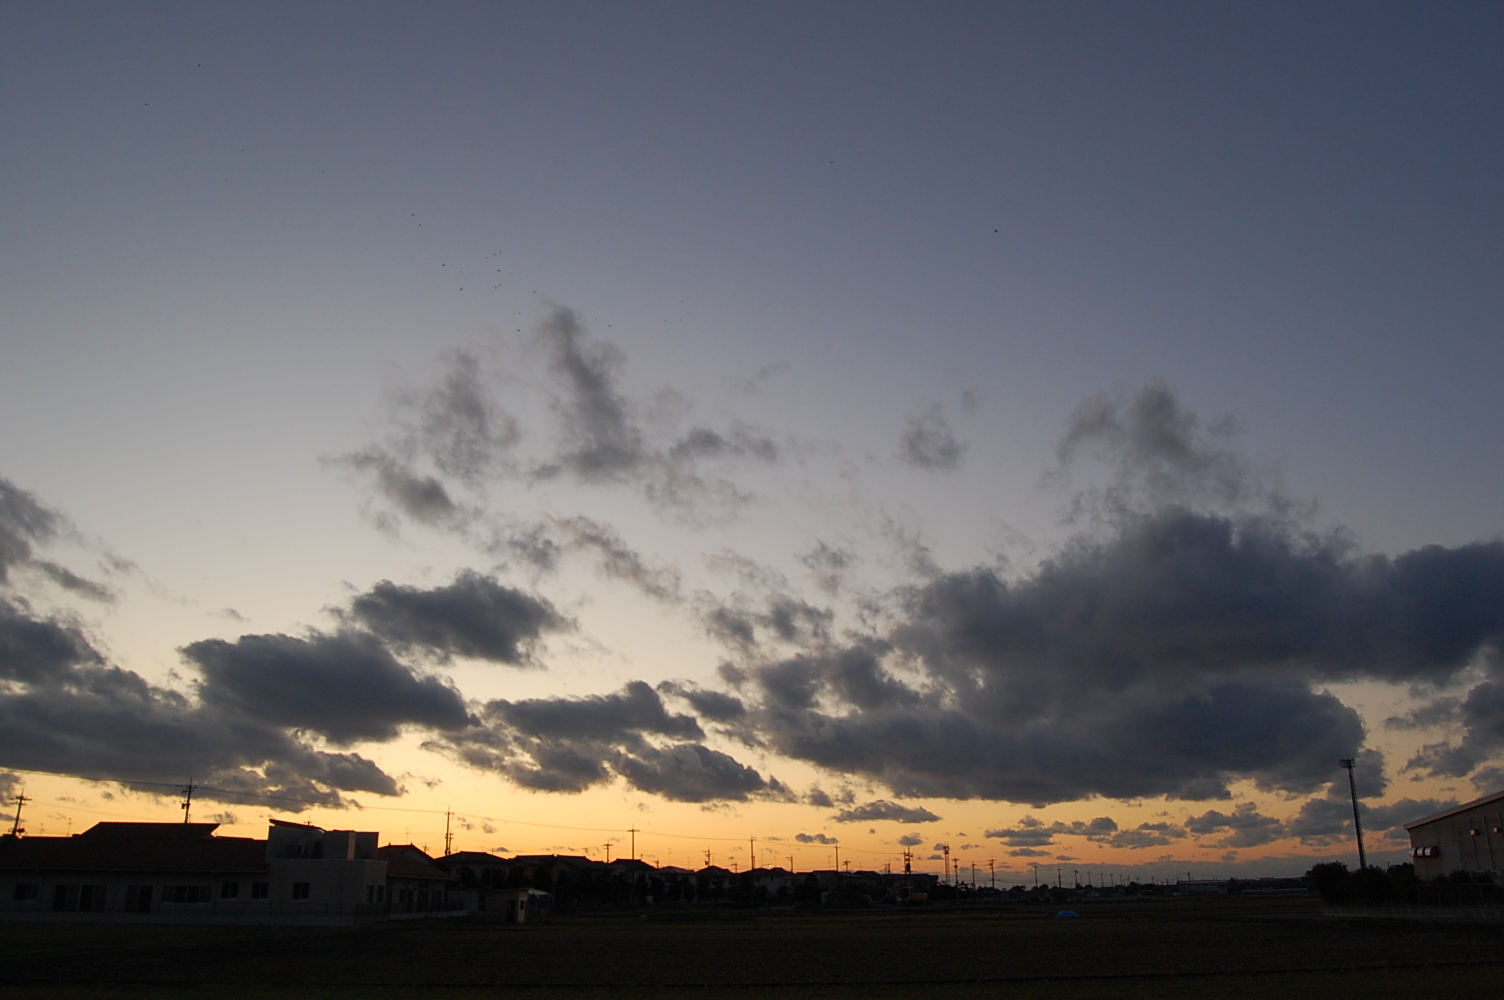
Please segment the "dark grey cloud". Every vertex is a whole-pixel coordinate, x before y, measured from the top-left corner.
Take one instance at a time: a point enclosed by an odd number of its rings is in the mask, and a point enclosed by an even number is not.
[[[909,834],[900,837],[898,841],[899,845],[905,847],[913,847],[922,844],[924,838],[916,834]]]
[[[1237,848],[1255,847],[1282,839],[1288,835],[1285,823],[1277,818],[1261,814],[1253,803],[1241,803],[1230,813],[1211,810],[1185,821],[1185,831],[1197,836],[1225,835],[1210,845],[1214,847]]]
[[[778,461],[780,448],[772,439],[744,426],[736,426],[724,434],[709,428],[699,427],[693,428],[668,449],[667,457],[675,462],[734,457],[750,457],[769,463]]]
[[[78,596],[104,603],[113,603],[117,595],[107,586],[80,576],[67,568],[49,560],[35,559],[30,562],[30,566],[41,573],[58,586]]]
[[[489,550],[511,534],[499,513],[492,511],[487,488],[503,481],[523,488],[561,479],[586,485],[627,487],[639,492],[664,518],[693,525],[730,516],[752,498],[730,476],[739,465],[777,463],[782,449],[772,438],[739,421],[721,429],[697,423],[681,430],[678,418],[654,420],[655,406],[634,400],[623,384],[624,354],[613,344],[590,335],[577,312],[563,305],[553,307],[536,326],[535,351],[512,358],[510,366],[483,363],[475,350],[452,351],[444,357],[439,376],[430,387],[395,392],[385,415],[386,432],[381,440],[328,461],[369,481],[387,508],[376,517],[379,524],[393,529],[400,518],[455,533]],[[526,408],[532,401],[536,425],[530,428],[499,402],[504,393]],[[553,554],[530,548],[518,556],[536,557]],[[533,369],[527,357],[542,358],[542,370]]]
[[[1187,836],[1185,831],[1166,822],[1145,822],[1132,829],[1118,830],[1101,841],[1109,846],[1134,850],[1166,846]]]
[[[839,838],[828,836],[822,833],[810,834],[801,832],[795,836],[795,840],[800,843],[807,844],[835,845],[839,843]]]
[[[689,702],[700,717],[715,722],[733,722],[746,717],[746,706],[737,696],[676,682],[663,682],[658,685],[659,692],[682,698]]]
[[[677,801],[694,802],[744,800],[753,797],[786,797],[787,789],[726,754],[695,743],[685,743],[662,748],[651,746],[640,747],[633,752],[617,754],[611,765],[633,788]]]
[[[1296,531],[1284,519],[1223,515],[1172,507],[1151,516],[1124,518],[1104,537],[1081,536],[1032,573],[1009,581],[992,568],[946,573],[900,594],[902,614],[886,638],[746,668],[754,683],[748,732],[779,753],[883,783],[899,796],[992,798],[1040,804],[1092,796],[1221,798],[1232,780],[1250,778],[1264,787],[1300,793],[1326,785],[1335,759],[1356,754],[1366,735],[1357,714],[1318,684],[1366,679],[1439,685],[1455,678],[1504,635],[1504,542],[1426,548],[1394,557],[1360,554],[1339,539]],[[1489,687],[1479,687],[1464,710],[1481,751],[1458,766],[1475,764],[1496,724]]]
[[[410,464],[378,447],[373,446],[364,450],[347,454],[331,460],[327,463],[371,476],[378,492],[400,513],[415,522],[430,526],[462,527],[465,519],[465,512],[438,478],[416,471]]]
[[[645,683],[634,680],[617,693],[573,698],[545,698],[512,702],[496,699],[483,707],[477,724],[462,732],[434,737],[426,745],[479,769],[495,772],[523,787],[544,791],[577,792],[620,776],[631,787],[680,802],[739,801],[754,798],[788,799],[792,795],[784,785],[699,742],[705,736],[694,716],[670,713],[657,692]]]
[[[390,645],[400,649],[424,651],[444,659],[459,656],[515,665],[530,663],[535,645],[544,633],[565,629],[570,625],[546,600],[508,587],[472,571],[464,571],[450,585],[431,589],[420,589],[382,581],[350,602],[350,616]]]
[[[21,489],[4,478],[0,478],[0,585],[10,584],[11,569],[22,567],[39,573],[56,585],[78,596],[109,603],[115,599],[114,592],[102,584],[85,578],[58,563],[35,556],[35,547],[53,542],[69,530],[69,524],[61,514],[45,506],[31,493]]]
[[[886,800],[876,800],[840,812],[833,817],[834,821],[844,823],[888,820],[906,824],[924,823],[938,821],[940,817],[926,809],[916,806],[909,806]]]
[[[607,577],[632,584],[645,594],[658,600],[671,601],[678,597],[680,585],[679,573],[671,567],[652,565],[624,542],[612,528],[590,518],[577,516],[555,520],[554,524],[565,539],[565,546],[594,555],[600,573]]]
[[[110,665],[74,623],[36,616],[23,604],[0,598],[0,766],[114,780],[130,786],[134,782],[179,782],[193,776],[206,787],[203,797],[240,802],[247,796],[275,795],[288,800],[278,806],[296,811],[307,804],[344,805],[343,793],[364,792],[393,796],[401,791],[395,780],[359,754],[318,751],[285,729],[226,704],[196,703],[179,692],[153,685],[135,673]],[[143,790],[160,793],[160,786],[140,785]]]
[[[857,561],[855,554],[843,547],[832,546],[822,541],[817,543],[812,549],[800,555],[800,561],[812,572],[819,588],[831,595],[840,591],[846,573],[856,565]]]
[[[1162,509],[1168,505],[1227,507],[1251,503],[1283,505],[1287,504],[1273,469],[1249,461],[1235,445],[1237,423],[1228,416],[1206,421],[1183,405],[1174,390],[1162,381],[1152,381],[1130,395],[1091,397],[1078,406],[1056,451],[1059,465],[1052,476],[1061,477],[1084,457],[1092,457],[1106,464],[1112,472],[1112,484],[1084,492],[1077,497],[1077,510],[1089,508],[1111,513]]]
[[[563,447],[553,466],[544,468],[548,474],[565,468],[587,481],[615,480],[637,470],[648,458],[643,434],[630,414],[630,408],[618,384],[623,357],[614,346],[588,338],[577,312],[562,306],[554,308],[538,326],[538,337],[549,353],[549,366],[555,378],[554,408],[561,421]]]
[[[59,515],[41,504],[34,495],[17,487],[6,479],[0,477],[0,583],[7,582],[9,570],[14,566],[31,560],[34,545],[52,540],[59,532],[62,523]]]
[[[700,615],[704,628],[709,635],[740,653],[749,653],[766,643],[773,642],[806,646],[821,642],[827,638],[834,614],[830,609],[818,607],[788,594],[774,593],[764,598],[760,606],[740,596],[729,603],[721,603],[712,599],[702,601]]]
[[[966,447],[955,435],[939,406],[935,404],[920,414],[907,416],[900,440],[899,456],[906,463],[926,470],[947,472],[959,469]]]
[[[1326,795],[1313,798],[1304,803],[1286,825],[1286,835],[1298,838],[1307,846],[1325,846],[1354,840],[1351,802],[1345,782],[1334,783]],[[1388,837],[1401,842],[1406,841],[1403,824],[1457,805],[1457,800],[1415,799],[1406,797],[1384,806],[1372,806],[1365,802],[1359,804],[1365,836]]]
[[[439,471],[471,484],[477,483],[508,463],[510,454],[521,438],[521,430],[517,420],[494,398],[494,390],[482,373],[479,360],[473,353],[460,350],[447,355],[444,373],[438,384],[407,401],[418,412],[411,425],[412,440],[407,443],[409,451],[420,451],[429,455]]]
[[[206,705],[233,710],[269,725],[315,732],[337,744],[394,739],[404,724],[444,730],[462,729],[470,722],[461,696],[439,677],[418,677],[373,637],[352,631],[329,635],[315,633],[306,638],[278,634],[241,636],[233,643],[215,639],[198,641],[182,648],[181,653],[203,673],[199,696]]]
[[[1405,728],[1444,723],[1459,724],[1463,732],[1460,741],[1447,740],[1423,745],[1406,765],[1406,770],[1418,770],[1435,776],[1454,777],[1466,775],[1487,761],[1497,759],[1504,751],[1504,648],[1496,642],[1480,659],[1485,679],[1474,685],[1462,699],[1440,698],[1420,707],[1407,720],[1388,720]]]
[[[988,830],[983,835],[990,839],[998,839],[1008,846],[1019,847],[1038,847],[1053,844],[1055,837],[1064,835],[1084,837],[1094,841],[1106,841],[1120,833],[1117,823],[1110,817],[1098,817],[1089,821],[1057,822],[1047,824],[1031,816],[1025,816],[1016,827]]]

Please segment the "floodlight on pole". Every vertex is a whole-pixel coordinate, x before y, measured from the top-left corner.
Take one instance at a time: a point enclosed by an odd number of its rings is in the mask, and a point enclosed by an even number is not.
[[[1338,762],[1348,773],[1355,831],[1359,856],[1360,870],[1366,869],[1366,856],[1363,843],[1363,839],[1354,774],[1356,761],[1352,758],[1344,758]]]

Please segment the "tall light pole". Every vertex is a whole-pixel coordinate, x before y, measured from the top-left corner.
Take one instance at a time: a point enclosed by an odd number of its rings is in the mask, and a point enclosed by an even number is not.
[[[1339,761],[1340,765],[1347,770],[1349,781],[1354,823],[1359,856],[1360,870],[1366,869],[1366,856],[1363,843],[1363,839],[1354,774],[1355,758],[1344,758]]]

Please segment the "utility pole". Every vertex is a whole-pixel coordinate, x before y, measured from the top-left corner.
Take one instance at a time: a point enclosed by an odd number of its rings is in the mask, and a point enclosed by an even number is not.
[[[184,824],[188,825],[190,821],[190,815],[192,794],[196,787],[190,775],[190,781],[182,790],[185,797],[181,803],[181,807],[184,812]]]
[[[452,812],[446,809],[446,826],[444,844],[444,856],[447,857],[452,853],[452,839],[451,824]]]
[[[628,830],[631,835],[631,856],[633,860],[637,859],[637,853],[635,849],[635,833],[639,831],[634,826]]]
[[[989,859],[988,862],[990,878],[991,888],[996,889],[995,872],[995,859]]]
[[[840,866],[839,851],[839,847],[835,845],[834,849],[835,859],[835,868],[839,873]]]
[[[904,874],[908,875],[912,874],[912,864],[913,854],[911,850],[905,849],[903,853],[904,869]]]
[[[789,866],[789,870],[791,874],[795,874],[796,870],[794,864],[794,856],[788,856]]]
[[[16,808],[11,835],[14,839],[18,837],[26,831],[19,826],[22,808],[26,802],[31,801],[23,792],[17,794],[15,801]]]
[[[945,881],[953,884],[950,867],[950,848],[948,844],[942,845],[943,851],[944,877]]]
[[[610,852],[611,846],[609,838],[605,845],[606,862],[609,866],[610,862]]]
[[[755,846],[755,836],[750,838],[749,839],[749,851],[750,855],[749,870],[756,871]]]
[[[705,864],[706,868],[711,867],[711,850],[706,847],[705,852]]]
[[[1349,781],[1355,831],[1359,855],[1360,870],[1366,869],[1366,855],[1364,849],[1362,832],[1354,774],[1356,761],[1352,758],[1344,758],[1339,761],[1340,765],[1347,770]]]

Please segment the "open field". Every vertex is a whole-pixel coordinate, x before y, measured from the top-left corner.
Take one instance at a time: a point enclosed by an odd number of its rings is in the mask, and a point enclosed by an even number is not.
[[[564,918],[520,928],[463,920],[416,922],[341,929],[8,924],[0,940],[5,996],[47,998],[252,998],[521,997],[545,1000],[606,997],[724,998],[910,998],[1262,997],[1379,998],[1433,993],[1493,995],[1504,975],[1504,928],[1497,924],[1460,925],[1324,920],[1313,900],[1213,900],[1086,905],[1077,919],[1054,919],[1054,908],[802,915],[750,912]]]

